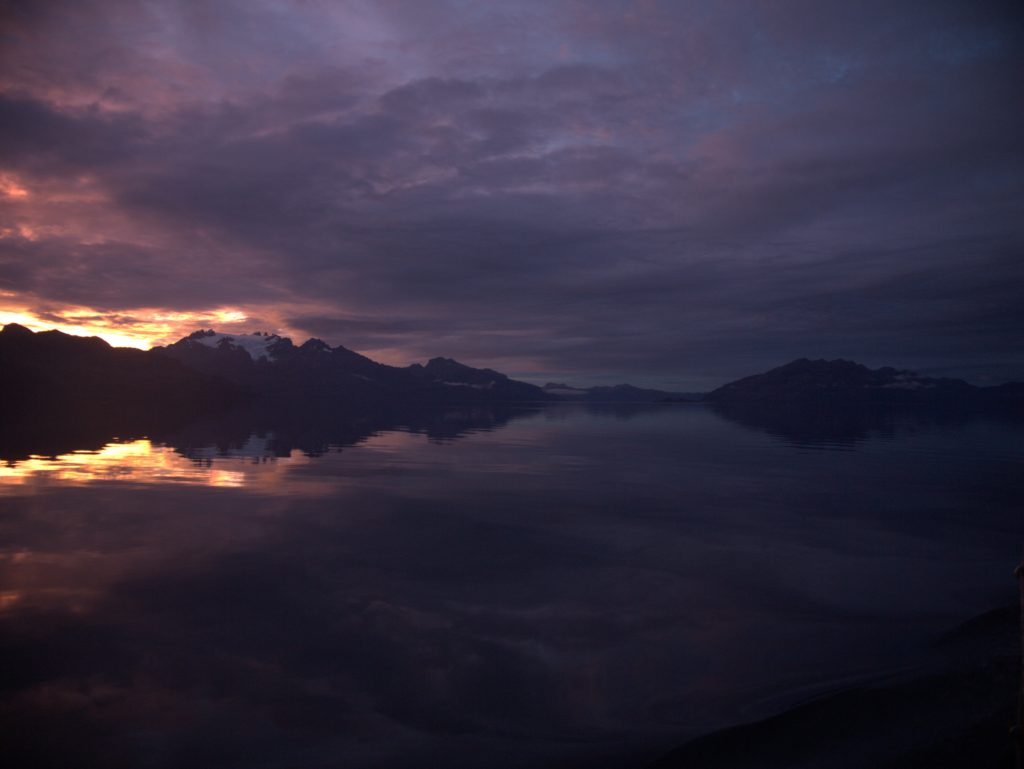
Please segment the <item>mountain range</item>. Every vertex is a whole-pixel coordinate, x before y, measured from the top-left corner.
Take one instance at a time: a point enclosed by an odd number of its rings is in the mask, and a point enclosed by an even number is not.
[[[627,386],[581,388],[555,382],[539,387],[487,368],[475,368],[449,358],[435,357],[426,363],[400,367],[385,365],[342,346],[333,347],[315,338],[296,346],[289,338],[263,333],[236,336],[203,329],[167,346],[144,351],[112,347],[100,338],[71,336],[58,331],[35,332],[13,323],[0,329],[0,410],[7,414],[29,405],[45,405],[51,409],[86,408],[93,412],[127,413],[150,410],[158,403],[160,414],[217,410],[244,401],[283,402],[351,407],[357,404],[439,404],[489,402],[548,402],[569,401],[642,403],[705,400],[719,408],[773,404],[1015,404],[1024,403],[1024,384],[1014,383],[981,389],[958,379],[922,377],[913,372],[891,368],[872,369],[850,361],[800,359],[767,372],[737,380],[706,394],[678,393]]]
[[[550,398],[542,389],[534,385],[514,380],[496,370],[473,368],[448,358],[433,358],[426,363],[400,367],[386,365],[341,346],[332,347],[318,339],[310,339],[297,347],[290,339],[262,333],[234,336],[207,330],[196,332],[166,347],[153,348],[152,354],[172,359],[198,372],[223,379],[249,392],[264,395],[329,399],[344,398],[373,401],[399,399],[428,402],[475,401],[542,401]]]
[[[239,397],[238,388],[215,373],[197,370],[169,356],[128,348],[114,348],[100,338],[73,336],[54,330],[35,333],[18,324],[7,324],[0,332],[0,406],[6,414],[46,403],[48,408],[84,406],[114,414],[140,406],[149,409],[156,400],[162,412],[215,410],[230,404]]]
[[[804,357],[764,373],[746,377],[724,385],[706,395],[705,399],[714,404],[832,404],[841,403],[920,404],[950,405],[971,402],[1019,402],[1024,393],[1024,383],[1009,383],[995,387],[977,387],[959,379],[922,377],[915,372],[887,367],[875,369],[847,360],[810,360]]]

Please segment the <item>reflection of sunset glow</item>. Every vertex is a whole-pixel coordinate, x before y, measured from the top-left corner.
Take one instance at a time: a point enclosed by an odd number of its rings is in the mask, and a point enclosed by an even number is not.
[[[125,482],[139,484],[178,484],[256,490],[265,493],[273,493],[280,474],[291,466],[305,464],[308,460],[300,455],[273,459],[273,463],[253,463],[253,456],[219,457],[197,461],[183,456],[170,448],[142,439],[131,442],[108,444],[98,451],[78,451],[51,458],[36,456],[0,467],[0,493],[31,484],[42,485],[56,481],[62,484],[83,484],[95,482]]]
[[[49,313],[44,317],[24,307],[0,307],[0,324],[17,323],[34,331],[57,330],[77,336],[97,336],[114,346],[147,349],[153,346],[172,343],[200,327],[222,328],[248,320],[246,313],[236,308],[219,308],[198,312],[172,312],[152,308],[134,309],[120,314],[105,312],[83,307],[72,307]]]

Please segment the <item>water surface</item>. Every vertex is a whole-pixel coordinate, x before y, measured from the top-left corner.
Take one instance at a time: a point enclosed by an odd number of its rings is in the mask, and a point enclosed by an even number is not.
[[[244,421],[198,425],[175,434],[98,441],[79,450],[9,450],[0,471],[0,714],[14,736],[0,747],[6,765],[137,767],[501,767],[638,766],[691,735],[765,715],[848,681],[918,664],[935,633],[1011,598],[1021,541],[1024,442],[1021,426],[990,419],[939,420],[921,415],[875,415],[870,419],[761,419],[682,404],[656,408],[475,409],[414,417],[252,428]]]

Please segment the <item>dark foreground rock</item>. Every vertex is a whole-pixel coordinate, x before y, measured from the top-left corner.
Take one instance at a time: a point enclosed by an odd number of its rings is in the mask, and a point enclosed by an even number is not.
[[[1020,671],[1018,612],[1015,606],[981,615],[938,641],[939,661],[911,676],[888,684],[856,687],[810,701],[774,717],[724,730],[693,740],[650,764],[648,769],[968,769],[1010,769],[1016,765],[1009,727],[1015,722]]]

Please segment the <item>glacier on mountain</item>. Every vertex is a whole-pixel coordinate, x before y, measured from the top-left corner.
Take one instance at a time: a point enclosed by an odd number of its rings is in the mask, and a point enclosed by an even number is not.
[[[199,343],[212,348],[218,348],[222,343],[226,342],[245,351],[254,361],[262,358],[273,361],[274,357],[270,348],[276,343],[282,341],[281,336],[259,332],[247,335],[233,335],[216,332],[212,330],[202,332],[198,332],[188,337]]]

